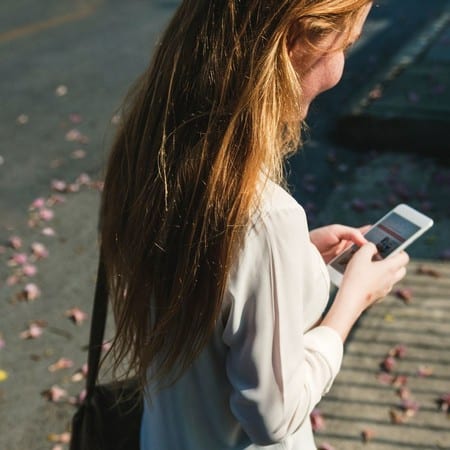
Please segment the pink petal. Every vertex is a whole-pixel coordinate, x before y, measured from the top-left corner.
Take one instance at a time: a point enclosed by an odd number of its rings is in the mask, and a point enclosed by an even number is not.
[[[36,199],[35,199],[30,206],[30,209],[34,210],[35,209],[40,209],[44,207],[45,205],[45,199],[41,197],[40,197]]]
[[[25,114],[21,114],[17,117],[16,122],[20,125],[24,125],[28,123],[29,121],[29,117]]]
[[[413,417],[418,412],[420,408],[419,404],[415,401],[408,399],[404,400],[403,400],[401,404],[401,408],[404,410],[407,417]]]
[[[62,204],[66,202],[66,197],[60,194],[52,194],[48,200],[48,206],[53,206],[57,204]]]
[[[79,192],[80,190],[80,185],[77,183],[72,183],[68,185],[68,192],[73,193]]]
[[[68,431],[64,433],[59,434],[53,433],[49,434],[47,438],[51,442],[55,442],[63,444],[66,444],[70,442],[70,439],[71,435]],[[52,449],[55,450],[56,446]],[[61,448],[63,448],[62,445]]]
[[[402,288],[398,289],[394,292],[397,297],[402,300],[407,304],[411,303],[411,302],[413,298],[413,293],[412,289],[408,288]]]
[[[30,277],[34,276],[36,275],[38,271],[36,266],[31,264],[26,264],[22,267],[22,271],[25,276]]]
[[[43,259],[48,257],[49,253],[47,249],[43,244],[38,242],[34,242],[33,244],[32,242],[31,248],[33,255],[38,259]]]
[[[311,412],[310,417],[312,428],[314,432],[321,430],[325,428],[325,421],[323,416],[319,410],[315,409]]]
[[[5,340],[1,337],[0,338],[0,349],[1,349],[5,348],[6,344]]]
[[[420,378],[424,378],[432,376],[434,371],[432,367],[426,366],[420,366],[417,372],[417,374]]]
[[[62,357],[64,358],[61,358],[57,361],[49,366],[48,369],[51,372],[55,372],[64,369],[73,367],[74,363],[72,360]]]
[[[9,245],[14,249],[18,249],[22,247],[22,240],[20,237],[16,236],[11,236],[8,241]]]
[[[447,394],[444,394],[439,398],[438,403],[442,411],[446,412],[450,412],[450,393],[445,393]]]
[[[399,387],[406,386],[408,382],[408,377],[405,375],[396,375],[392,381],[392,385],[396,387]]]
[[[371,441],[375,436],[376,434],[374,430],[369,428],[365,428],[367,429],[362,430],[361,434],[363,441],[363,442],[367,443]]]
[[[53,180],[51,183],[51,188],[56,191],[59,192],[65,192],[67,188],[67,184],[65,181],[61,180]]]
[[[319,444],[318,450],[335,450],[335,448],[330,444],[326,442]]]
[[[82,118],[80,114],[73,113],[69,115],[69,119],[72,123],[77,124],[78,124],[82,122]]]
[[[76,142],[84,144],[88,142],[89,141],[88,137],[82,134],[79,130],[76,129],[72,129],[66,133],[65,139],[70,142]]]
[[[76,180],[76,183],[80,185],[89,185],[91,182],[91,178],[88,174],[84,173],[83,173],[79,175]]]
[[[77,325],[80,325],[87,319],[88,315],[80,309],[76,307],[66,310],[65,315],[68,317]]]
[[[55,232],[53,228],[49,227],[46,227],[42,229],[41,233],[46,236],[50,237],[55,236],[56,233]]]
[[[394,368],[396,364],[396,360],[391,356],[387,356],[381,364],[382,369],[386,371],[387,372],[391,372]]]
[[[63,85],[59,85],[55,90],[55,92],[56,96],[60,96],[59,97],[67,95],[68,91],[68,90],[67,86]]]
[[[13,286],[19,283],[20,279],[21,278],[17,275],[10,275],[6,280],[6,285],[9,286]]]
[[[23,253],[16,253],[14,254],[13,254],[8,263],[8,265],[13,266],[23,265],[27,263],[28,259],[28,258],[27,254]]]
[[[33,301],[34,300],[38,298],[41,294],[40,290],[36,284],[32,283],[27,283],[29,284],[26,284],[22,292],[22,294],[25,300]]]
[[[82,149],[77,149],[71,153],[71,157],[74,159],[79,160],[77,159],[82,159],[86,157],[86,151]]]
[[[411,395],[411,391],[406,387],[402,386],[397,392],[398,396],[403,400],[405,400],[410,399]]]
[[[405,357],[407,353],[407,351],[406,346],[405,346],[401,344],[397,345],[388,352],[389,356],[395,357],[401,359]]]
[[[56,385],[54,385],[49,389],[43,392],[42,395],[52,402],[58,402],[67,397],[67,390],[63,389]]]
[[[382,372],[377,375],[377,379],[380,383],[385,384],[392,384],[394,378],[391,374],[384,372]]]
[[[39,338],[42,334],[43,332],[43,328],[37,324],[35,323],[31,323],[27,329],[20,333],[21,340],[22,339],[35,339]]]
[[[42,208],[39,212],[39,218],[45,221],[49,221],[53,219],[54,217],[54,212],[51,210],[47,208]]]

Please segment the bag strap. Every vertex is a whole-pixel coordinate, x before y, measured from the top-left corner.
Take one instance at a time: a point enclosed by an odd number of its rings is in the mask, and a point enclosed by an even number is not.
[[[97,276],[92,314],[88,353],[88,368],[86,384],[86,400],[90,399],[94,391],[98,374],[102,349],[107,316],[108,296],[108,287],[106,279],[106,274],[103,259],[103,252],[100,247],[100,254],[99,258]]]

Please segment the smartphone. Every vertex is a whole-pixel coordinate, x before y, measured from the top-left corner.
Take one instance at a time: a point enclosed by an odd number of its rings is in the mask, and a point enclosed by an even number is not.
[[[378,252],[376,258],[383,259],[404,249],[430,228],[433,224],[433,220],[420,212],[405,204],[400,204],[388,213],[372,226],[364,235],[367,240],[372,242],[377,246]],[[330,274],[331,281],[337,286],[339,286],[348,263],[359,248],[358,246],[354,244],[332,260],[327,266]]]

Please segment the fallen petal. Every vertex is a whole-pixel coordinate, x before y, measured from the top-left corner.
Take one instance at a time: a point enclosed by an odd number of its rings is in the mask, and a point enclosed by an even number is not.
[[[80,325],[86,320],[88,316],[87,313],[76,307],[70,309],[65,312],[66,317],[69,317],[76,325]]]
[[[429,377],[433,375],[434,370],[432,367],[428,366],[420,366],[417,372],[417,374],[420,378],[424,378]]]
[[[321,430],[325,428],[325,421],[323,416],[320,411],[321,410],[315,409],[311,412],[310,417],[312,428],[314,432]]]
[[[416,415],[420,408],[418,402],[414,401],[410,399],[404,399],[401,404],[401,408],[404,410],[407,417],[412,417]]]
[[[41,197],[39,197],[32,202],[30,206],[30,209],[34,210],[35,209],[39,209],[44,207],[45,205],[45,199]]]
[[[399,344],[394,347],[388,352],[389,356],[395,357],[401,359],[405,357],[407,353],[406,346]]]
[[[91,182],[91,178],[88,174],[84,173],[83,173],[79,175],[76,180],[76,183],[80,185],[89,185]]]
[[[396,375],[392,381],[392,385],[395,387],[401,387],[406,385],[408,381],[408,377],[405,375]]]
[[[86,151],[82,149],[78,149],[74,151],[71,154],[72,159],[76,159],[76,160],[85,158],[86,156]]]
[[[43,328],[37,324],[35,323],[31,323],[28,328],[28,329],[20,333],[20,338],[23,339],[35,339],[39,338],[42,334],[43,332]]]
[[[56,234],[54,229],[50,227],[46,227],[42,229],[41,233],[46,236],[51,237],[55,236]]]
[[[25,276],[30,277],[34,276],[36,275],[38,271],[36,266],[31,264],[26,264],[22,267],[22,271]]]
[[[49,252],[43,243],[35,242],[31,244],[31,250],[34,256],[38,259],[43,259],[48,257],[49,256]]]
[[[18,236],[11,236],[8,241],[9,244],[12,248],[17,250],[18,249],[22,247],[22,239]]]
[[[56,96],[60,96],[59,97],[67,95],[68,91],[68,90],[67,86],[63,85],[59,85],[55,90],[55,92]]]
[[[9,286],[13,286],[19,283],[20,282],[20,278],[19,276],[14,274],[15,275],[10,275],[6,280],[6,285]]]
[[[44,396],[48,400],[52,402],[58,402],[67,397],[67,390],[63,389],[56,385],[54,385],[49,389],[45,391],[42,392],[42,396]]]
[[[37,299],[41,294],[41,292],[37,285],[33,283],[29,283],[27,284],[26,284],[22,292],[22,294],[25,300],[32,301]]]
[[[16,122],[20,125],[24,125],[28,123],[29,121],[29,117],[25,114],[21,114],[17,117]]]
[[[392,383],[394,379],[393,375],[390,374],[386,372],[382,372],[378,374],[377,375],[377,379],[380,383],[385,384],[392,384]]]
[[[65,181],[61,180],[53,180],[51,183],[51,188],[56,191],[59,192],[65,192],[67,188],[67,184]]]
[[[387,372],[391,372],[394,368],[396,364],[396,360],[392,356],[388,356],[382,361],[381,366],[382,369]]]
[[[14,267],[19,265],[23,265],[27,263],[28,259],[28,255],[24,253],[16,253],[12,255],[13,256],[9,259],[8,264],[9,266]]]
[[[438,399],[438,403],[442,411],[447,412],[447,413],[450,412],[450,393],[446,393],[448,394],[444,394]]]
[[[407,387],[403,386],[398,389],[397,394],[402,400],[407,400],[411,398],[411,392]]]
[[[4,348],[6,345],[6,343],[4,339],[2,339],[4,338],[0,336],[0,350]]]
[[[376,434],[374,430],[369,428],[365,428],[367,429],[362,430],[361,434],[363,442],[366,443],[370,442],[375,436]]]
[[[425,265],[421,265],[417,270],[417,273],[422,275],[426,275],[435,278],[439,278],[442,276],[440,272],[437,270],[432,268]]]
[[[48,369],[51,372],[55,372],[64,369],[73,367],[74,363],[73,361],[67,358],[62,357],[57,361],[49,366]]]
[[[392,423],[397,424],[401,424],[405,423],[407,419],[404,413],[401,413],[403,412],[392,409],[389,412],[390,418]]]
[[[323,443],[318,446],[318,450],[335,450],[335,447],[334,447],[330,444],[326,442]]]
[[[82,122],[82,118],[80,114],[73,113],[69,115],[69,119],[72,123],[77,124],[78,124]]]
[[[8,377],[9,376],[7,372],[3,370],[0,370],[0,382],[1,382],[5,381]]]
[[[400,288],[395,291],[395,294],[398,298],[402,300],[407,304],[411,303],[413,297],[413,293],[411,289],[409,288]]]
[[[39,212],[39,218],[45,221],[49,221],[53,219],[54,217],[54,212],[51,210],[47,208],[42,208]]]

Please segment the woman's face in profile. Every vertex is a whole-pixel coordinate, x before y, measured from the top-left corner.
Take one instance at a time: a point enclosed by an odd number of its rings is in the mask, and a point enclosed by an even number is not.
[[[341,78],[343,73],[345,61],[345,50],[358,40],[372,5],[370,2],[361,12],[359,16],[352,26],[349,34],[333,32],[317,45],[325,50],[323,54],[318,51],[316,55],[306,57],[310,67],[305,71],[305,57],[302,51],[302,45],[300,41],[295,42],[289,52],[292,64],[294,68],[301,77],[302,93],[302,120],[306,117],[311,102],[321,93],[337,85]]]

